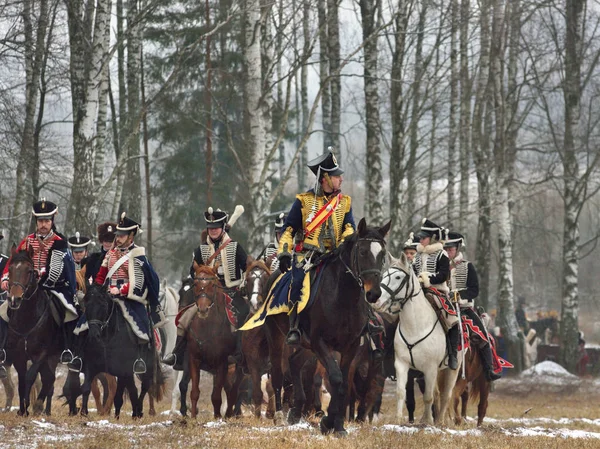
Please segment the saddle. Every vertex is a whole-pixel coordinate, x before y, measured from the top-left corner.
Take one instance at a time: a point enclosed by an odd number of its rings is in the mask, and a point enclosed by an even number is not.
[[[227,318],[230,324],[236,329],[238,321],[233,304],[233,300],[228,294],[222,294],[225,302],[225,309]],[[186,312],[197,304],[193,303],[181,309],[177,314],[175,320],[175,325],[178,326],[181,319]]]
[[[448,331],[458,319],[457,313],[452,304],[445,295],[435,288],[432,287],[424,288],[425,296],[434,310],[446,334]]]

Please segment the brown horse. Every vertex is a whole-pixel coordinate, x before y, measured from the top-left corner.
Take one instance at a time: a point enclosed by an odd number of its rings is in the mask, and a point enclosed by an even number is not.
[[[236,402],[239,383],[242,375],[237,375],[233,383],[227,382],[228,368],[228,356],[235,352],[236,338],[233,328],[227,317],[227,307],[226,296],[220,289],[218,278],[214,269],[207,266],[194,263],[195,274],[193,287],[195,300],[195,314],[186,330],[187,342],[187,349],[192,386],[191,397],[191,414],[194,419],[198,415],[197,404],[200,395],[199,382],[201,369],[213,373],[213,389],[211,397],[215,418],[221,418],[221,391],[225,389],[227,400],[226,418],[233,416],[233,408]]]
[[[46,401],[45,414],[50,415],[55,378],[55,373],[62,347],[63,335],[50,310],[50,299],[45,291],[39,288],[37,274],[34,268],[31,251],[17,251],[13,244],[9,266],[9,277],[8,310],[9,321],[6,347],[7,357],[7,365],[12,363],[18,373],[20,404],[18,415],[22,416],[27,415],[30,402],[30,391],[39,372],[42,382],[42,387],[34,404],[34,413],[40,413]],[[30,359],[32,363],[28,369],[27,364]]]
[[[477,426],[481,426],[487,412],[488,400],[491,387],[491,382],[487,380],[484,371],[479,352],[473,345],[479,343],[471,339],[471,347],[466,351],[464,360],[465,366],[465,380],[460,376],[458,377],[452,393],[455,424],[460,425],[463,423],[463,419],[467,417],[467,406],[469,401],[475,401],[479,398]],[[460,399],[462,402],[461,413],[457,412]]]
[[[254,407],[254,414],[256,418],[260,418],[263,399],[261,384],[261,376],[266,373],[269,361],[268,345],[266,335],[263,327],[258,327],[242,333],[242,349],[252,384],[252,399]],[[267,284],[272,272],[262,260],[259,259],[254,261],[248,266],[244,276],[244,285],[247,292],[250,308],[250,315],[253,315],[260,307],[264,301],[267,291]],[[267,416],[272,418],[274,414],[274,410],[267,410]]]
[[[303,347],[312,350],[326,370],[331,390],[331,398],[326,415],[322,419],[320,425],[322,433],[334,432],[339,436],[347,435],[344,426],[344,413],[348,398],[348,371],[358,349],[361,336],[364,332],[368,319],[367,307],[381,296],[381,273],[386,255],[384,239],[390,228],[391,222],[380,228],[370,228],[362,218],[355,233],[349,237],[332,253],[327,255],[322,267],[321,280],[314,297],[315,301],[300,314],[300,327],[303,331]],[[268,317],[266,321],[269,343],[276,403],[276,423],[283,418],[280,394],[283,382],[282,363],[285,332],[289,326],[287,316],[281,314]],[[289,416],[298,420],[306,400],[305,391],[292,356],[289,363],[294,377],[294,404]],[[341,354],[339,365],[334,355],[337,351]]]

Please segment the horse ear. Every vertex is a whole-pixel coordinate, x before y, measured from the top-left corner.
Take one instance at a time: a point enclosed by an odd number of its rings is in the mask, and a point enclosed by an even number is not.
[[[401,252],[399,259],[398,259],[401,264],[403,267],[407,267],[408,265],[408,260],[406,254],[403,252]]]
[[[366,222],[364,216],[359,222],[357,230],[359,235],[362,235],[365,231],[367,227]]]
[[[197,273],[199,268],[199,266],[195,259],[193,262],[193,269],[194,273]]]
[[[34,258],[34,250],[32,246],[28,246],[28,250],[27,250],[29,258],[32,259]]]
[[[17,247],[16,243],[13,242],[13,243],[10,250],[11,254],[11,257],[15,255],[17,252]]]
[[[387,238],[388,235],[391,227],[391,219],[390,221],[380,228],[379,227],[379,232],[384,239]]]

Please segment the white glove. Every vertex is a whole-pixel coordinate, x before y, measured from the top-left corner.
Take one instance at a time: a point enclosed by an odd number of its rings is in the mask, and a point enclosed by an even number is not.
[[[462,297],[459,301],[459,304],[462,306],[466,306],[470,305],[470,301],[466,299],[462,299]]]
[[[430,279],[430,273],[425,271],[424,271],[419,274],[419,280],[423,285],[425,288],[429,288],[431,286]]]

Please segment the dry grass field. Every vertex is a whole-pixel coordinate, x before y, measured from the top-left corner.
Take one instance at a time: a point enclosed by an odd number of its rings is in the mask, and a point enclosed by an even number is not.
[[[275,427],[269,420],[255,420],[247,409],[244,417],[227,421],[214,421],[209,398],[211,381],[210,376],[203,374],[199,418],[194,420],[169,413],[171,397],[158,404],[158,415],[134,421],[130,417],[128,407],[120,419],[101,417],[92,412],[89,417],[68,418],[66,409],[57,398],[51,417],[17,417],[15,411],[0,415],[0,447],[37,448],[111,448],[142,447],[271,449],[304,447],[330,449],[359,448],[396,448],[400,447],[439,448],[457,447],[462,448],[600,448],[600,383],[592,380],[557,381],[543,376],[528,378],[509,378],[498,381],[490,400],[487,418],[483,426],[477,430],[473,418],[463,427],[436,428],[396,423],[395,416],[394,383],[387,381],[382,414],[378,422],[373,424],[348,424],[349,438],[341,439],[320,434],[317,420],[311,420],[292,427]],[[57,380],[56,392],[61,392],[64,376]],[[469,413],[472,418],[476,412],[476,405],[470,405]],[[423,409],[417,407],[417,417]],[[0,401],[5,400],[0,392]]]

